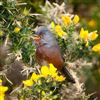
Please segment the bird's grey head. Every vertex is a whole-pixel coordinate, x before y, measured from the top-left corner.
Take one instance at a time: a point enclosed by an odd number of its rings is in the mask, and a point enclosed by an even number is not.
[[[36,35],[41,35],[45,34],[46,31],[49,31],[47,27],[43,26],[39,26],[41,27],[37,28]]]
[[[36,35],[40,36],[41,38],[40,42],[43,44],[45,44],[49,47],[53,45],[56,45],[57,43],[57,42],[53,34],[52,33],[47,27],[42,26],[40,27],[39,27],[36,33]]]

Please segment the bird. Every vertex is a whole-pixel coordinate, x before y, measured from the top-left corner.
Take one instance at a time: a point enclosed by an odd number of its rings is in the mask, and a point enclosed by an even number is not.
[[[33,38],[33,42],[35,42],[36,46],[36,54],[35,52],[36,56],[36,59],[38,64],[41,65],[49,65],[47,64],[52,63],[57,69],[59,71],[64,74],[64,75],[66,78],[68,82],[75,83],[75,80],[68,70],[64,65],[64,60],[62,56],[61,51],[55,36],[54,35],[46,26],[40,26],[35,33],[32,38]]]

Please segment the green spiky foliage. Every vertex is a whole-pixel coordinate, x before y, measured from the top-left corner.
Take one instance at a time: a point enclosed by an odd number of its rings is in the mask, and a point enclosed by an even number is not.
[[[35,47],[30,39],[31,35],[35,33],[34,32],[33,28],[34,30],[35,17],[30,13],[30,9],[26,9],[28,8],[24,7],[28,4],[26,3],[22,3],[18,1],[14,0],[13,1],[7,0],[3,0],[5,1],[0,1],[0,13],[1,11],[0,16],[0,34],[1,32],[0,36],[1,40],[0,38],[0,43],[3,43],[5,39],[9,38],[8,39],[10,45],[10,49],[12,53],[15,53],[20,52],[21,56],[22,54],[22,60],[23,58],[24,62],[29,63],[32,65],[34,60],[34,53]]]

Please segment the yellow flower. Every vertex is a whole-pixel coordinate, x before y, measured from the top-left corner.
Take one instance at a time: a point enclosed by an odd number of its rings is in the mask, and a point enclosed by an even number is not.
[[[56,95],[52,98],[57,99],[59,97]]]
[[[28,87],[29,85],[29,87],[33,85],[33,81],[31,79],[23,81],[24,87]]]
[[[60,25],[56,25],[55,28],[55,32],[56,32],[58,36],[62,38],[62,37],[67,35],[62,29]]]
[[[42,95],[45,95],[45,91],[42,91]]]
[[[2,86],[0,86],[0,100],[4,100],[5,93],[8,89],[8,87]]]
[[[55,28],[56,33],[57,32],[61,32],[62,30],[61,26],[60,25],[56,25]]]
[[[88,30],[84,30],[82,27],[80,33],[80,38],[84,40],[85,41],[92,40],[92,41],[96,39],[98,36],[97,31],[94,31],[90,33],[88,33]]]
[[[62,18],[63,21],[66,26],[68,26],[71,22],[71,20],[69,16],[65,15],[63,15]]]
[[[22,95],[20,98],[20,100],[24,100],[24,96]]]
[[[27,10],[25,7],[23,13],[26,17],[27,16],[29,15],[30,10]]]
[[[51,26],[54,30],[55,27],[55,23],[53,22],[51,22]]]
[[[96,21],[93,19],[89,21],[88,24],[90,27],[95,28],[96,26]]]
[[[2,84],[2,80],[0,78],[0,84]]]
[[[15,27],[14,32],[17,33],[19,32],[21,28],[17,27]]]
[[[42,99],[42,100],[46,100],[46,99],[45,95]]]
[[[0,93],[5,93],[8,89],[8,87],[2,86],[0,86]]]
[[[4,95],[0,95],[0,100],[4,100]]]
[[[41,74],[45,77],[47,77],[49,74],[49,70],[48,66],[42,66],[41,70]]]
[[[79,21],[79,16],[77,15],[75,15],[73,20],[74,24],[77,24]]]
[[[59,36],[63,38],[68,35],[67,34],[67,33],[62,30],[62,31],[58,33]]]
[[[89,46],[89,42],[87,41],[85,45],[87,48]]]
[[[54,65],[50,63],[49,66],[50,67],[44,66],[42,66],[41,71],[42,75],[45,77],[47,77],[49,75],[55,80],[60,82],[65,80],[65,76],[64,78],[61,74],[61,76],[58,75],[57,70],[54,66]]]
[[[4,32],[2,31],[0,31],[0,36],[3,36]]]
[[[50,72],[56,72],[57,71],[57,67],[56,69],[52,63],[49,64],[50,68]]]
[[[98,37],[97,31],[93,31],[95,32],[91,32],[89,35],[89,39],[93,41],[94,40]]]
[[[31,77],[32,80],[36,82],[40,77],[40,75],[38,75],[35,73],[33,73]]]
[[[61,82],[65,80],[65,76],[64,78],[61,74],[60,76],[56,76],[55,79],[57,81]]]
[[[80,38],[84,40],[85,41],[89,40],[88,39],[88,30],[84,30],[82,27],[80,33]]]
[[[49,64],[50,67],[49,68],[50,73],[51,77],[56,77],[58,73],[57,72],[57,68],[55,68],[53,64]]]
[[[2,84],[2,80],[0,78],[0,87]]]
[[[100,52],[100,43],[96,44],[94,47],[93,45],[92,51],[99,52]]]

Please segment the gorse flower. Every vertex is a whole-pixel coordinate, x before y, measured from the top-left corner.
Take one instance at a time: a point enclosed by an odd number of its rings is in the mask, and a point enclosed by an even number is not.
[[[24,99],[29,97],[32,96],[34,97],[35,94],[36,98],[38,98],[42,100],[55,100],[59,97],[57,92],[57,96],[56,94],[54,94],[57,89],[55,88],[58,87],[60,87],[61,82],[65,80],[65,76],[64,78],[63,76],[58,74],[57,69],[58,68],[55,68],[53,64],[50,63],[48,66],[42,66],[39,72],[39,74],[33,73],[29,79],[24,81],[23,82],[24,86],[21,92],[18,92],[23,95],[20,95],[20,100],[24,100]],[[51,90],[53,86],[54,87],[55,87],[53,90]],[[27,92],[27,96],[26,94]]]
[[[42,66],[41,70],[41,74],[45,77],[47,77],[49,74],[49,68],[46,66]]]
[[[59,77],[57,70],[57,68],[55,68],[53,64],[49,64],[49,66],[42,66],[41,71],[41,73],[39,74],[33,73],[30,79],[23,81],[24,87],[32,87],[30,86],[34,85],[35,82],[37,82],[37,79],[39,84],[39,80],[41,77],[48,78],[49,75],[53,80],[57,81],[61,81],[60,82],[65,80],[65,76],[64,78],[61,74]],[[41,83],[41,82],[40,81],[40,83]]]
[[[31,77],[31,78],[35,83],[40,77],[40,75],[38,75],[35,73],[33,73]]]
[[[84,39],[85,44],[86,42],[85,46],[88,47],[89,46],[89,42],[92,41],[96,40],[98,36],[97,31],[94,31],[89,33],[88,30],[84,30],[82,27],[80,33],[80,37],[83,41]]]
[[[94,47],[93,45],[92,51],[96,52],[100,52],[100,43],[96,44]]]
[[[62,20],[67,27],[71,22],[71,18],[69,16],[65,15],[63,15],[62,18]]]
[[[51,26],[54,30],[55,27],[55,24],[52,20],[51,25]]]
[[[60,82],[65,80],[65,76],[64,78],[61,74],[61,76],[57,76],[56,75],[55,80]]]
[[[42,91],[42,95],[45,95],[45,91]]]
[[[97,23],[95,23],[97,22],[93,19],[89,21],[88,24],[91,28],[95,28]]]
[[[52,65],[54,64],[49,64],[49,68],[48,66],[42,66],[41,70],[41,74],[45,77],[49,76],[53,77],[57,76],[57,69]]]
[[[98,36],[97,31],[93,31],[95,32],[91,32],[88,37],[90,41],[91,39],[93,41],[94,39],[95,41]]]
[[[41,75],[45,77],[49,76],[53,77],[52,78],[57,76],[58,72],[57,74],[57,69],[52,65],[54,64],[49,64],[49,68],[48,66],[42,66],[41,71]]]
[[[82,27],[80,33],[80,38],[84,40],[85,41],[89,40],[88,39],[88,30],[84,30]]]
[[[87,48],[89,46],[89,42],[87,41],[85,45]]]
[[[49,64],[50,68],[49,66],[49,72],[52,77],[56,77],[58,73],[57,72],[57,68],[54,67],[53,64]]]
[[[33,81],[31,79],[23,81],[24,87],[29,87],[33,85]]]
[[[79,21],[79,16],[77,15],[75,15],[73,20],[74,24],[77,24]]]
[[[60,25],[56,25],[54,29],[55,29],[55,31],[59,37],[63,38],[63,37],[67,35],[67,33],[63,31]]]
[[[5,93],[8,89],[8,87],[0,86],[0,100],[4,100]]]
[[[84,30],[82,27],[80,33],[80,38],[84,40],[85,42],[90,41],[96,40],[98,36],[97,31],[94,31],[90,33],[89,34],[88,30]]]
[[[2,85],[2,80],[0,78],[0,85]]]
[[[22,95],[20,98],[20,100],[24,100],[24,96]]]
[[[65,79],[66,78],[61,75],[59,76],[57,72],[57,68],[55,68],[53,64],[49,64],[49,68],[48,66],[42,66],[41,71],[41,73],[44,77],[51,76],[54,80],[59,81],[64,81]]]
[[[15,26],[14,32],[16,33],[20,32],[20,29],[22,28],[16,27]]]
[[[0,30],[0,36],[3,36],[4,34],[4,32]]]
[[[45,95],[42,99],[42,100],[46,100],[46,99]]]
[[[4,86],[2,86],[2,80],[0,78],[0,100],[4,100],[5,94],[5,93],[8,89],[8,87]]]
[[[28,16],[30,14],[30,10],[28,10],[25,8],[24,7],[23,15]]]

